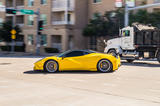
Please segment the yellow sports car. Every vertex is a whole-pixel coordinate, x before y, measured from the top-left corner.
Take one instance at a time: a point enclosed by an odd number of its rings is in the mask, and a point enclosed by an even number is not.
[[[89,50],[73,50],[71,51],[67,51],[59,55],[55,56],[47,57],[38,61],[34,64],[34,70],[43,70],[52,73],[59,71],[72,70],[85,70],[92,71],[107,72],[112,72],[116,70],[120,67],[121,63],[120,62],[120,57],[118,56],[114,56],[110,54],[97,53],[97,52]]]

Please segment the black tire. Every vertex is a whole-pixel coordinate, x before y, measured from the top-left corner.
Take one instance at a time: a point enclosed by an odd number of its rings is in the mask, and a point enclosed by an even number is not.
[[[160,64],[160,52],[158,52],[157,56],[157,60]]]
[[[97,70],[100,72],[105,73],[109,72],[113,72],[113,67],[112,63],[108,60],[107,59],[103,59],[99,61],[97,65]],[[102,64],[102,62],[103,62],[103,63]]]
[[[117,54],[116,50],[112,49],[108,51],[108,54],[112,54],[114,56],[118,55]]]
[[[49,60],[45,62],[44,67],[44,71],[51,73],[53,73],[58,72],[59,66],[57,61],[53,60]]]
[[[128,59],[126,61],[129,63],[131,63],[135,60],[133,59]]]

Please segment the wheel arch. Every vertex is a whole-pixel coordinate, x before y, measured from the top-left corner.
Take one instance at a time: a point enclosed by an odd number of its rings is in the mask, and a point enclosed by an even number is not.
[[[117,46],[113,47],[106,47],[104,51],[106,53],[107,53],[111,50],[115,50],[117,53],[122,54],[123,51],[121,47],[120,46]]]

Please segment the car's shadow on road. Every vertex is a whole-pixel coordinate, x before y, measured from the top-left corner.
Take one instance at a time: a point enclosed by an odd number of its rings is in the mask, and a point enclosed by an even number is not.
[[[152,64],[154,63],[144,62],[136,62],[130,63],[126,62],[122,62],[122,67],[123,65],[126,66],[133,66],[146,67],[160,67],[160,64],[159,63],[155,64],[156,63]]]
[[[35,71],[31,70],[23,72],[25,74],[104,74],[96,71],[84,71],[86,70],[78,71],[62,71],[54,73],[52,73],[41,71]],[[107,73],[111,73],[113,72],[109,72]]]

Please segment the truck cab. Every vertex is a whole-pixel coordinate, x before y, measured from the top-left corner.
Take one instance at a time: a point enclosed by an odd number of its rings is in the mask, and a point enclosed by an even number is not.
[[[105,53],[119,54],[122,58],[127,60],[128,62],[132,62],[136,59],[145,58],[153,58],[157,57],[158,61],[160,61],[159,57],[160,59],[159,53],[160,55],[160,30],[159,30],[154,27],[142,25],[138,25],[136,24],[132,26],[133,27],[129,26],[124,28],[119,31],[119,37],[117,38],[112,39],[107,41],[106,46],[104,52]]]

